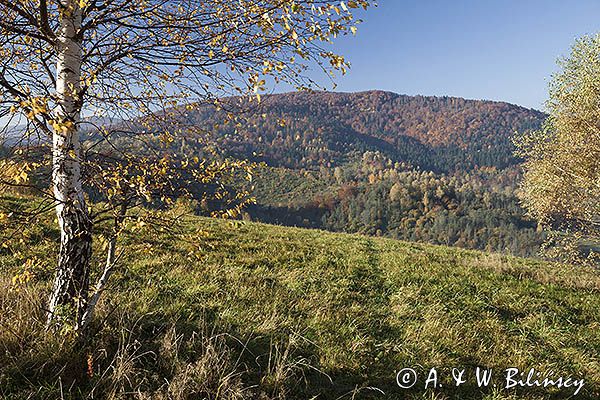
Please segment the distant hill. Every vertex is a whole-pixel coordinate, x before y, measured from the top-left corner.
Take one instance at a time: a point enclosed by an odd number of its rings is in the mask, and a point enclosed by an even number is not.
[[[0,136],[0,147],[4,146],[8,148],[16,146],[36,146],[45,143],[51,143],[51,138],[35,129],[34,125],[22,124],[3,127]],[[79,125],[84,135],[96,133],[99,126],[116,126],[124,121],[115,118],[101,117],[84,117]],[[27,135],[28,130],[35,134]]]
[[[264,96],[262,106],[253,113],[248,113],[243,123],[219,125],[216,133],[224,148],[234,154],[266,161],[270,166],[308,169],[337,166],[366,151],[378,151],[395,162],[403,162],[440,173],[482,166],[505,168],[516,163],[510,138],[517,131],[539,128],[546,115],[541,112],[502,102],[472,100],[450,97],[409,96],[380,91],[370,91],[358,93],[302,92]],[[210,127],[223,121],[223,113],[215,111],[211,106],[188,114],[189,121],[197,125]]]
[[[520,174],[511,138],[515,133],[539,128],[546,117],[544,113],[506,103],[448,97],[409,96],[379,91],[357,93],[302,92],[263,96],[261,106],[226,124],[225,112],[208,105],[187,113],[187,123],[209,130],[227,155],[264,162],[269,166],[257,173],[253,189],[258,203],[249,208],[247,218],[264,222],[389,237],[531,256],[536,255],[543,237],[535,222],[527,218],[516,195]],[[235,106],[237,98],[226,99],[225,110]]]

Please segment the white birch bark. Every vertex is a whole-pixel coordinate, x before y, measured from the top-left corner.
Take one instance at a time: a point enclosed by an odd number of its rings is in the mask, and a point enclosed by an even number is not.
[[[79,34],[82,16],[78,1],[74,0],[63,0],[63,7],[60,13],[60,24],[57,36],[57,66],[56,95],[57,105],[53,113],[53,118],[58,124],[53,133],[53,161],[52,178],[53,190],[56,202],[56,213],[61,233],[61,242],[56,277],[49,305],[48,325],[56,318],[59,306],[68,306],[76,328],[80,321],[86,304],[89,285],[89,264],[91,253],[91,223],[86,205],[81,179],[81,146],[79,134],[79,124],[81,109],[81,38]]]
[[[109,241],[105,265],[103,271],[94,288],[82,317],[80,324],[82,331],[85,331],[88,327],[93,317],[96,305],[97,305],[101,295],[106,288],[109,280],[112,274],[118,259],[116,252],[117,239],[119,234],[119,230],[126,217],[128,207],[128,203],[124,200],[120,207],[119,214],[115,216],[115,224],[113,234]]]
[[[86,330],[92,320],[96,306],[102,293],[105,289],[115,266],[117,237],[115,236],[110,239],[107,251],[107,255],[104,269],[96,285],[93,293],[91,296],[81,319],[80,325],[82,330]]]

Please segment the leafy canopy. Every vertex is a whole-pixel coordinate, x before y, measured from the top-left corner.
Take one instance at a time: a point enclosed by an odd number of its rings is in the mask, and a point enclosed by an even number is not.
[[[518,142],[520,153],[526,160],[524,164],[525,173],[522,188],[522,199],[529,211],[543,224],[563,233],[554,238],[574,250],[581,250],[583,246],[587,248],[586,253],[592,258],[600,236],[600,33],[593,36],[584,36],[575,43],[569,56],[559,61],[561,71],[554,75],[551,83],[547,105],[550,115],[544,129],[522,136]]]

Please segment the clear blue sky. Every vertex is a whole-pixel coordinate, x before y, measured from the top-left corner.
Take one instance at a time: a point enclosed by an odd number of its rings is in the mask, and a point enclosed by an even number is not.
[[[600,0],[379,0],[379,6],[361,16],[365,19],[355,38],[342,39],[336,43],[335,49],[346,56],[353,65],[348,75],[339,79],[336,91],[354,91],[381,89],[405,94],[446,95],[477,99],[501,100],[532,108],[542,109],[547,95],[547,82],[556,68],[556,58],[567,54],[575,38],[587,33],[591,34],[600,31]]]

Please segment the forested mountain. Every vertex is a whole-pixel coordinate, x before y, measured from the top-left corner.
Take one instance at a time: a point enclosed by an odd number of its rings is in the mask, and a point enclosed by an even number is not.
[[[191,123],[211,127],[218,125],[217,132],[223,146],[231,153],[265,161],[271,166],[313,169],[321,167],[331,168],[343,164],[367,151],[378,151],[394,162],[402,162],[437,172],[449,172],[481,166],[507,167],[516,163],[510,138],[516,132],[538,127],[545,117],[543,113],[502,102],[482,101],[450,97],[409,96],[379,91],[357,93],[302,92],[265,96],[261,107],[254,112],[248,113],[243,120],[220,124],[224,119],[223,112],[215,112],[213,107],[206,107],[187,115]]]
[[[293,93],[264,96],[260,106],[225,124],[226,112],[209,106],[186,112],[187,122],[210,131],[221,149],[228,155],[263,162],[265,166],[259,170],[253,188],[258,203],[247,210],[246,218],[272,223],[375,235],[524,255],[535,255],[543,239],[534,222],[526,218],[515,194],[520,174],[511,139],[515,132],[539,128],[545,117],[543,113],[506,103],[447,97],[408,96],[379,91],[357,93]],[[237,99],[229,99],[228,107],[234,107]]]

